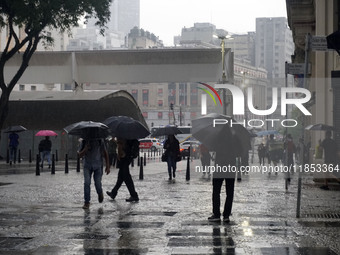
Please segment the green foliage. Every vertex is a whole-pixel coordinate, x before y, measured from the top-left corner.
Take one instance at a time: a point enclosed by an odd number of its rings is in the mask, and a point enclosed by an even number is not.
[[[8,108],[8,101],[11,92],[26,69],[33,54],[36,50],[39,42],[47,46],[53,44],[53,39],[50,35],[47,30],[52,29],[70,34],[73,27],[78,26],[78,20],[82,17],[88,18],[93,17],[97,20],[96,24],[100,29],[101,34],[104,34],[105,24],[109,21],[110,15],[110,4],[113,0],[0,0],[0,29],[2,33],[6,33],[7,42],[2,49],[0,56],[0,87],[1,91],[0,102],[0,130],[7,116]],[[10,82],[6,84],[4,78],[4,68],[6,64],[13,56],[20,52],[22,57],[22,62],[16,74],[12,77]]]
[[[0,0],[0,27],[4,27],[11,20],[14,24],[25,28],[25,32],[28,34],[33,33],[40,33],[43,29],[48,28],[58,29],[62,32],[68,31],[69,32],[71,28],[78,25],[78,21],[81,16],[86,15],[87,18],[94,17],[97,19],[96,25],[103,28],[109,19],[110,15],[109,7],[112,0]]]

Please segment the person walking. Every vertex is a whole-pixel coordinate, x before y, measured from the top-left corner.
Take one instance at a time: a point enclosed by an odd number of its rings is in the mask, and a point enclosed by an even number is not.
[[[168,135],[168,137],[164,144],[165,153],[167,160],[168,172],[169,176],[169,180],[172,180],[172,176],[174,179],[176,176],[176,172],[177,158],[179,158],[181,157],[180,153],[180,149],[179,142],[174,135]]]
[[[288,165],[289,170],[286,177],[288,182],[290,182],[290,173],[293,169],[294,163],[294,155],[296,152],[296,147],[292,137],[291,134],[287,134],[287,136],[284,145],[286,161],[287,167]]]
[[[213,214],[208,219],[209,221],[214,222],[220,222],[221,220],[220,203],[221,205],[220,197],[221,189],[224,181],[225,182],[226,196],[224,206],[223,217],[223,221],[227,223],[230,222],[230,217],[232,209],[234,194],[235,179],[236,173],[232,168],[236,169],[236,151],[239,149],[234,147],[240,144],[235,143],[235,139],[232,137],[229,144],[223,149],[216,151],[215,166],[215,171],[213,174],[213,189],[212,198]],[[222,170],[218,171],[218,169],[229,169],[226,171]]]
[[[119,168],[117,181],[114,187],[111,191],[106,191],[107,195],[113,199],[117,196],[118,191],[122,184],[125,183],[127,187],[130,194],[130,198],[126,199],[126,202],[135,202],[139,201],[139,196],[135,189],[134,183],[130,173],[129,166],[132,161],[133,157],[133,149],[132,145],[134,140],[127,140],[119,138],[117,140],[117,147],[118,151],[117,160],[117,167]]]
[[[211,174],[209,168],[211,160],[211,156],[209,151],[205,145],[204,144],[200,144],[199,148],[200,152],[200,157],[203,170],[203,174],[204,176],[207,172],[208,174],[209,178]]]
[[[48,163],[49,169],[51,166],[51,153],[52,143],[49,137],[50,136],[45,136],[45,139],[41,140],[39,144],[39,150],[41,159],[40,163],[40,167],[43,168],[43,163],[45,159],[45,157]]]
[[[91,195],[91,179],[93,174],[95,188],[98,195],[98,199],[99,203],[102,203],[104,198],[103,193],[102,186],[103,164],[103,157],[105,160],[105,173],[108,174],[110,173],[110,168],[109,159],[104,140],[102,139],[83,139],[80,146],[78,153],[78,157],[83,158],[84,190],[84,202],[83,209],[89,209],[90,205]]]
[[[17,133],[13,132],[12,131],[9,135],[8,144],[10,156],[10,165],[12,165],[12,161],[15,165],[16,161],[17,150],[19,143],[19,135]]]
[[[116,167],[114,166],[116,166],[117,154],[117,142],[116,144],[115,138],[112,137],[108,142],[108,150],[109,160],[110,166]]]
[[[324,150],[324,163],[332,167],[335,167],[337,163],[337,145],[334,139],[332,139],[332,134],[330,130],[327,130],[325,135],[325,139],[322,141],[321,146]],[[329,168],[326,174],[325,172],[324,186],[323,184],[320,188],[325,190],[329,190],[328,184],[329,170]]]
[[[262,142],[258,147],[258,153],[260,167],[261,166],[265,164],[266,151],[266,148],[264,144]]]

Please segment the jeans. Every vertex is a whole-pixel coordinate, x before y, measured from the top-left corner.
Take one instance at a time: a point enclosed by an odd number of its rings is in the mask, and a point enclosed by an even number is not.
[[[172,174],[171,169],[173,169],[173,173],[177,172],[176,171],[176,163],[177,163],[175,159],[176,158],[174,158],[170,156],[168,156],[167,159],[168,172],[170,179],[172,175],[170,174]]]
[[[226,200],[224,205],[224,209],[223,216],[225,217],[229,217],[231,213],[234,194],[234,189],[235,179],[233,178],[224,178],[226,179],[220,178],[214,178],[213,181],[213,193],[212,197],[213,207],[213,213],[216,217],[220,217],[221,213],[220,212],[220,194],[222,185],[224,180],[225,180],[226,194]]]
[[[9,147],[10,157],[10,162],[14,161],[13,162],[15,163],[16,161],[17,147],[11,146]]]
[[[42,151],[41,154],[41,165],[42,167],[45,158],[45,156],[48,162],[49,167],[51,164],[51,151]]]
[[[94,181],[97,194],[99,194],[103,193],[102,188],[102,179],[103,171],[102,167],[96,168],[98,169],[84,167],[84,199],[85,203],[89,203],[90,201],[91,195],[91,181],[92,173],[94,177]]]
[[[130,160],[123,158],[117,162],[119,169],[118,173],[118,177],[115,185],[111,192],[112,192],[112,195],[115,196],[117,195],[119,189],[123,183],[125,183],[127,187],[130,194],[130,196],[135,198],[139,196],[135,190],[135,188],[134,183],[130,173],[129,168]]]

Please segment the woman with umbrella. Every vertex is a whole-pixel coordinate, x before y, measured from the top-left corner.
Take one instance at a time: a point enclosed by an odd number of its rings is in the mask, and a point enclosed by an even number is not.
[[[175,135],[168,135],[168,139],[165,141],[164,145],[165,153],[167,161],[168,171],[169,176],[169,180],[172,180],[172,176],[174,179],[176,176],[175,171],[176,173],[176,168],[177,158],[180,157],[180,149],[179,142],[176,138]]]

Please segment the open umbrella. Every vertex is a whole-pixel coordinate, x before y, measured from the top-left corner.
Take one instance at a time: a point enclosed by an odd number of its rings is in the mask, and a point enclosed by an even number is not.
[[[103,122],[103,123],[107,125],[110,129],[111,133],[113,136],[122,138],[127,139],[136,139],[143,138],[149,135],[150,133],[148,129],[140,122],[139,121],[127,116],[113,116],[108,118]]]
[[[182,134],[182,132],[178,127],[170,125],[168,125],[166,126],[158,128],[155,132],[154,131],[151,135],[156,137],[157,136],[173,135],[178,134]]]
[[[36,136],[57,136],[57,133],[51,130],[42,130],[38,131],[35,135]]]
[[[14,125],[16,126],[11,126],[7,127],[4,131],[6,133],[16,132],[16,133],[25,131],[28,130],[24,127],[20,125]]]
[[[274,134],[274,135],[280,133],[276,130],[263,130],[265,131],[260,131],[256,133],[258,137],[259,136],[265,136],[269,135]]]
[[[227,116],[214,113],[211,113],[196,119],[192,120],[192,136],[194,137],[202,143],[211,151],[218,151],[223,150],[226,146],[230,145],[232,134],[231,128],[230,128],[229,124],[222,124],[224,121],[230,123],[231,118]],[[217,120],[218,118],[220,124],[214,126],[214,120]]]
[[[307,126],[305,129],[308,130],[317,130],[322,131],[333,130],[334,128],[335,127],[324,124],[318,123],[320,124],[315,124]]]
[[[74,123],[64,128],[64,129],[68,134],[73,135],[79,136],[82,138],[87,139],[91,139],[106,138],[109,134],[109,130],[108,126],[100,122],[86,121],[79,121],[81,122]]]

